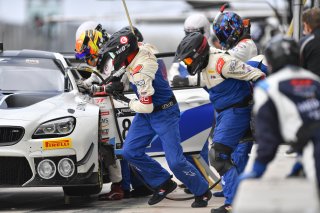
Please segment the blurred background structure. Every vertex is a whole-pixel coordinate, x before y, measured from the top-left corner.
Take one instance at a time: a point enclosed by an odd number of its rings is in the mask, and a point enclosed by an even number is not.
[[[121,0],[12,0],[8,1],[0,1],[0,42],[4,42],[4,49],[36,49],[63,52],[74,52],[75,32],[80,24],[85,21],[92,20],[101,23],[108,32],[112,33],[129,24],[128,23]],[[237,13],[243,18],[250,18],[252,22],[252,34],[253,38],[257,43],[258,47],[262,47],[266,41],[271,36],[276,33],[286,31],[292,18],[292,0],[231,0],[227,1],[213,0],[126,0],[129,12],[134,25],[140,29],[146,41],[155,44],[161,52],[175,51],[178,44],[184,35],[183,24],[185,18],[194,12],[204,12],[211,23],[218,12],[220,7],[224,3],[228,2],[230,6],[227,10],[233,11]],[[308,0],[306,5],[310,7],[318,1]]]

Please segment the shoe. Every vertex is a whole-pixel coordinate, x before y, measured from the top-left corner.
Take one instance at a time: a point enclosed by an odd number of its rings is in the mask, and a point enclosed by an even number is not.
[[[232,206],[229,204],[224,204],[224,205],[216,209],[211,209],[211,213],[230,213],[232,210]]]
[[[122,189],[120,184],[112,183],[111,186],[111,191],[105,194],[102,194],[98,196],[98,200],[102,201],[115,200],[120,200],[124,198],[124,191]]]
[[[153,205],[158,203],[163,200],[166,196],[168,194],[175,190],[177,187],[177,183],[170,179],[164,183],[154,192],[152,197],[149,199],[148,203],[149,205]]]
[[[146,187],[147,186],[142,185],[138,187],[137,187],[131,191],[131,196],[134,197],[143,197],[148,196],[153,194],[153,191]]]
[[[191,207],[193,208],[197,208],[206,207],[208,205],[208,201],[212,198],[212,192],[209,190],[207,190],[203,195],[199,196],[195,196],[195,200],[192,204]]]
[[[219,192],[214,192],[213,195],[215,197],[224,197],[224,195],[223,191],[217,191]]]
[[[130,190],[124,190],[124,197],[122,198],[127,199],[128,199],[132,197],[131,192]]]
[[[178,187],[181,188],[186,188],[186,185],[184,184],[179,184]]]
[[[185,188],[184,191],[186,194],[192,194],[192,192],[187,188]]]

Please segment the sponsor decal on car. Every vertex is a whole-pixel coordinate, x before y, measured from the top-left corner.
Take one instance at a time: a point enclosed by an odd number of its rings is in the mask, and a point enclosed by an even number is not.
[[[136,113],[134,111],[127,107],[128,108],[117,108],[115,109],[115,113],[117,117],[123,117],[134,116]]]
[[[25,63],[26,62],[28,64],[39,64],[39,60],[35,59],[26,59]]]
[[[42,145],[43,150],[50,150],[57,149],[72,148],[72,139],[70,138],[65,138],[61,139],[57,139],[43,140]]]

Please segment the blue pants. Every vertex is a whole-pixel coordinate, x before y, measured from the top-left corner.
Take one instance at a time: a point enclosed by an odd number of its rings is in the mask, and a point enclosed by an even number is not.
[[[127,160],[124,159],[120,161],[121,165],[122,179],[121,185],[123,190],[131,190],[131,188],[134,189],[140,186],[143,186],[143,183],[136,177],[135,176],[132,172],[130,168]]]
[[[236,166],[236,168],[239,174],[241,174],[244,170],[249,158],[249,154],[253,145],[253,143],[252,141],[248,142],[250,141],[247,142],[239,143],[235,150],[232,154],[231,157],[233,162]]]
[[[179,125],[180,111],[177,104],[170,108],[149,114],[145,114],[137,113],[134,118],[131,125],[123,147],[123,157],[131,164],[135,166],[144,179],[153,189],[158,187],[170,178],[169,172],[160,165],[160,164],[145,153],[146,148],[151,142],[154,136],[158,135],[162,142],[162,146],[164,151],[167,162],[171,170],[177,178],[187,186],[194,195],[199,196],[205,193],[208,189],[207,182],[193,165],[188,162],[183,154],[182,148],[180,144],[180,138]]]
[[[209,159],[208,154],[209,150],[208,145],[208,141],[205,142],[207,143],[205,143],[203,148],[200,153],[200,155],[209,166]],[[201,171],[198,168],[195,163],[193,159],[190,155],[186,155],[186,157],[187,161],[191,163],[195,167],[199,170],[200,174],[202,175]],[[209,185],[207,182],[207,186],[209,187]]]
[[[242,139],[250,127],[251,111],[251,107],[244,107],[242,108],[231,108],[223,111],[217,114],[216,125],[214,133],[213,140],[216,143],[220,143],[231,148],[234,152]],[[224,195],[226,199],[224,204],[232,204],[234,196],[235,196],[237,179],[239,174],[237,167],[237,165],[228,170],[223,176],[221,181]],[[247,160],[245,160],[246,156],[239,155],[235,154],[230,156],[231,159],[235,157],[236,164],[240,164],[239,168],[243,170],[245,166]],[[243,154],[247,149],[243,148],[238,151]]]

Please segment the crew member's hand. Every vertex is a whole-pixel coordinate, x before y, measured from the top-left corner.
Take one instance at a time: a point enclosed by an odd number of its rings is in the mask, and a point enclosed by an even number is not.
[[[105,86],[105,92],[109,94],[113,94],[112,95],[116,92],[117,93],[123,93],[124,89],[124,86],[122,82],[118,81],[114,82],[112,82],[106,85]]]
[[[178,87],[189,86],[189,82],[188,78],[182,77],[178,75],[177,75],[173,77],[172,84],[173,87]]]
[[[90,87],[86,84],[86,82],[82,80],[78,80],[76,83],[80,92],[84,93],[90,91]]]

